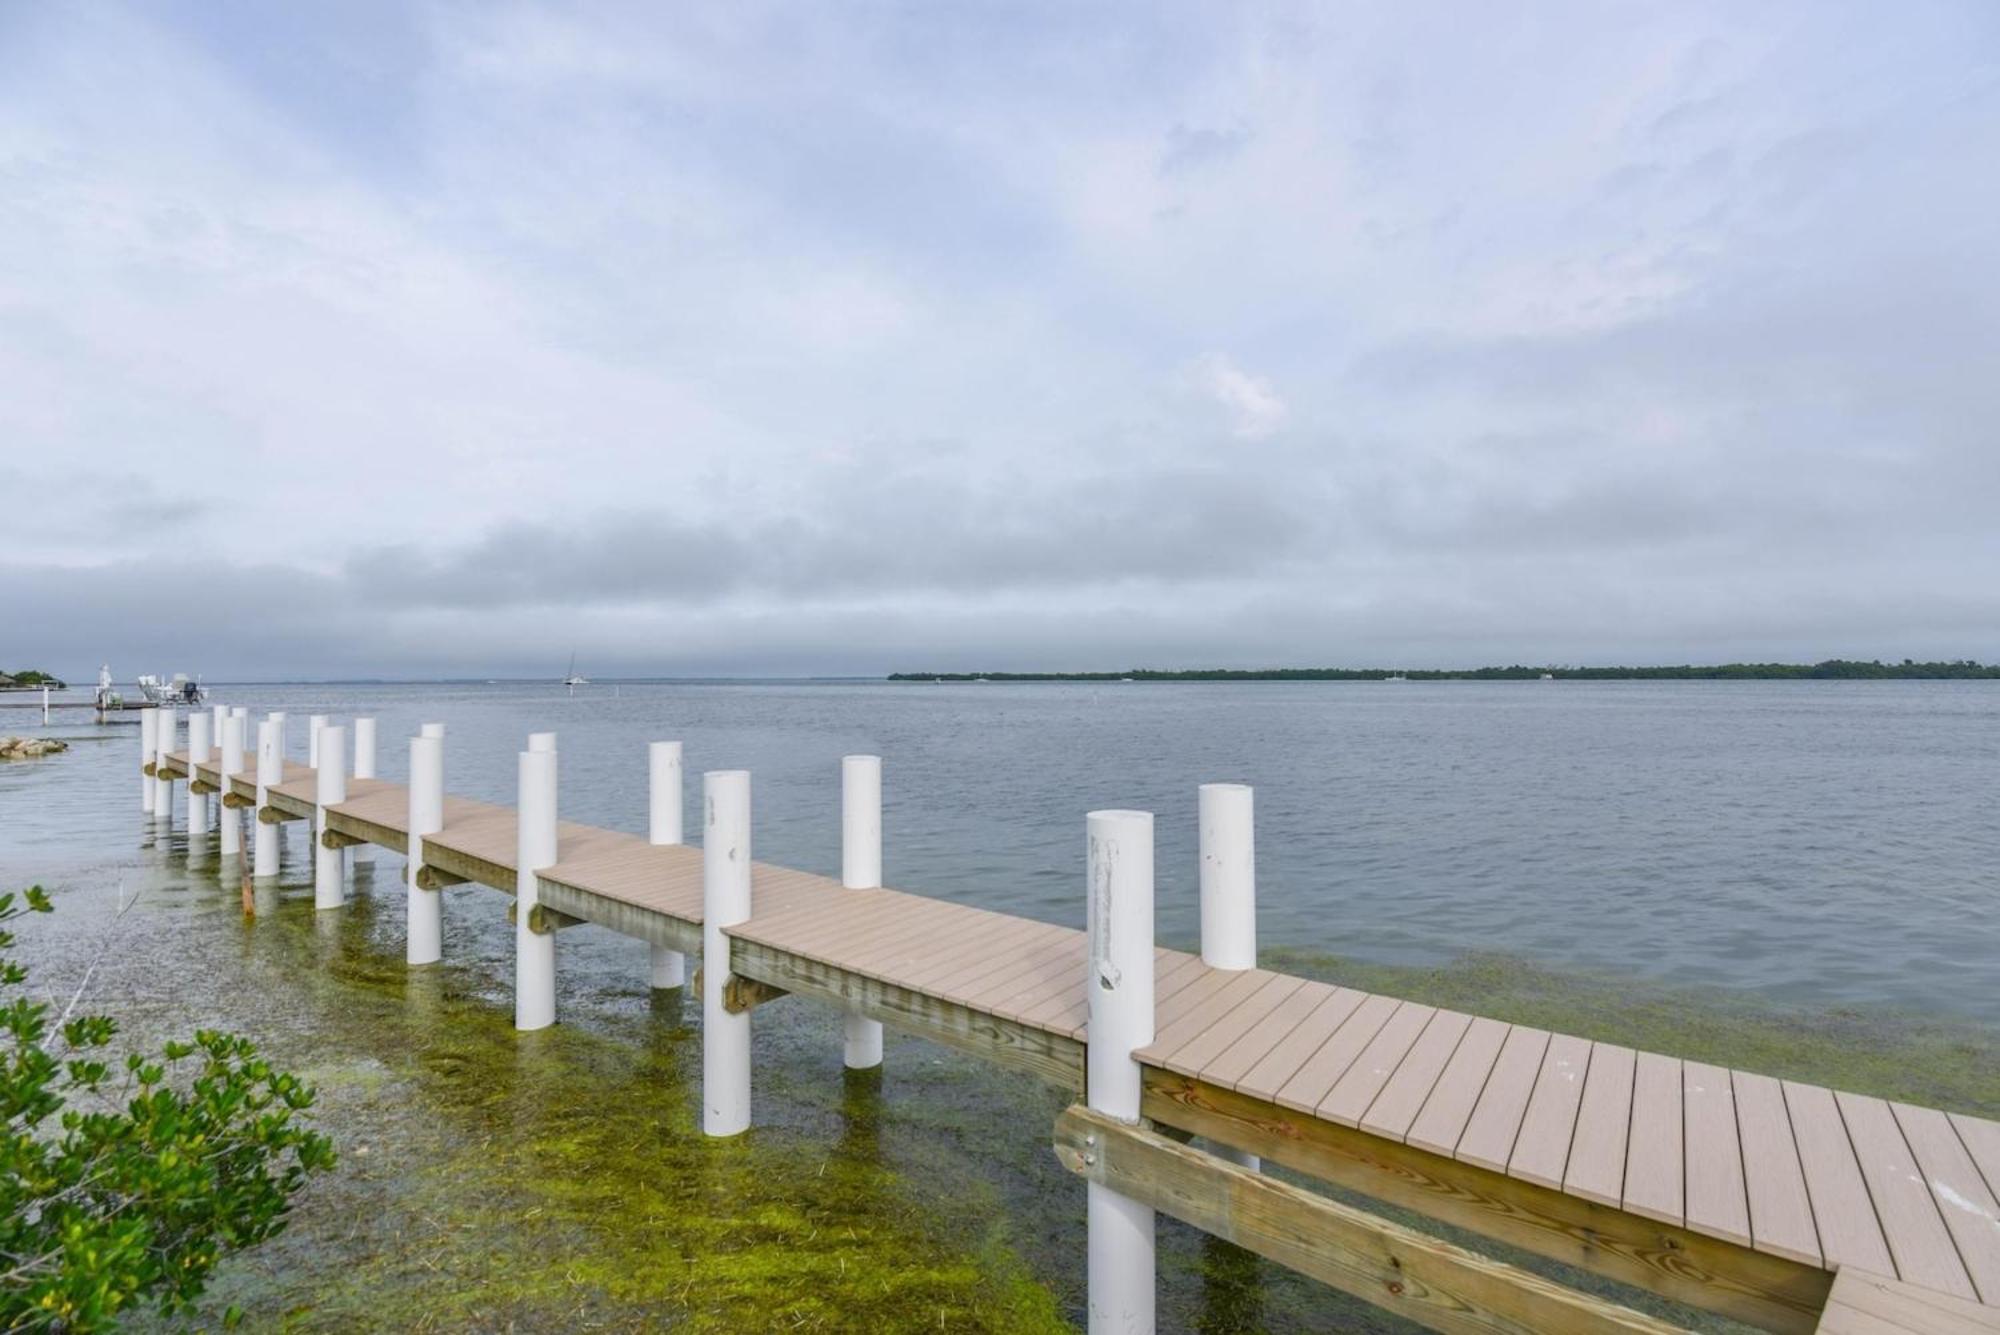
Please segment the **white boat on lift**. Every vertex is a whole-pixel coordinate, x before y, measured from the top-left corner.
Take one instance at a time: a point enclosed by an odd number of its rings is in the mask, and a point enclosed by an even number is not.
[[[198,678],[191,679],[182,673],[176,673],[169,680],[153,674],[141,674],[136,681],[146,702],[154,706],[167,705],[200,704],[207,695]],[[109,675],[108,666],[100,673],[100,684],[104,684]]]

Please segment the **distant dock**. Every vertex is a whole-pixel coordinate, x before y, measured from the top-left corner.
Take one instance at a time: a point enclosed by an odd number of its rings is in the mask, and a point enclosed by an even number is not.
[[[751,1125],[751,1019],[794,996],[842,1011],[847,1066],[879,1066],[885,1025],[1067,1089],[1078,1098],[1051,1130],[1059,1161],[1088,1182],[1089,1330],[1142,1333],[1154,1329],[1154,1217],[1160,1211],[1420,1324],[1443,1331],[1669,1331],[1672,1323],[1261,1173],[1261,1160],[1687,1306],[1771,1331],[2000,1333],[2000,1123],[1472,1016],[1256,968],[1253,794],[1241,785],[1204,785],[1198,794],[1202,951],[1197,955],[1154,946],[1153,815],[1124,810],[1086,816],[1085,931],[883,888],[879,757],[844,758],[840,878],[752,861],[750,774],[722,769],[703,775],[703,846],[683,844],[681,744],[648,743],[649,829],[643,836],[559,819],[555,733],[532,733],[518,759],[518,803],[510,808],[446,795],[442,724],[410,737],[410,784],[376,778],[375,720],[310,719],[306,764],[287,754],[287,719],[214,706],[181,718],[171,709],[142,710],[141,804],[158,831],[171,830],[181,780],[190,846],[216,841],[223,875],[275,876],[284,826],[303,823],[314,849],[316,907],[333,912],[347,901],[346,849],[366,843],[406,856],[408,965],[442,958],[441,889],[472,882],[513,897],[516,1027],[539,1030],[556,1020],[556,934],[586,922],[650,943],[653,987],[684,986],[687,955],[701,961],[703,1130],[732,1136]]]

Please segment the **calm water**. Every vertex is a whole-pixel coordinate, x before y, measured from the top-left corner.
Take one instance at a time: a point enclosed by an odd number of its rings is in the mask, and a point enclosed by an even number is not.
[[[643,830],[646,740],[678,736],[686,745],[690,831],[703,768],[751,769],[758,856],[811,869],[838,872],[838,757],[866,750],[885,756],[885,880],[898,887],[1081,926],[1083,813],[1111,805],[1157,812],[1160,940],[1192,945],[1196,926],[1195,785],[1215,779],[1256,785],[1261,940],[1386,963],[1432,964],[1475,950],[1500,950],[1548,966],[1747,991],[1793,1005],[1891,1006],[2000,1017],[2000,915],[1993,912],[2000,841],[1992,800],[2000,764],[2000,683],[1272,684],[1222,685],[595,685],[570,698],[551,685],[220,687],[217,698],[291,712],[293,754],[302,755],[306,713],[379,716],[384,776],[403,775],[406,737],[423,720],[447,723],[447,787],[463,794],[511,802],[515,752],[530,729],[558,730],[565,817]],[[131,728],[40,775],[0,768],[0,864],[16,879],[131,839],[139,828]],[[0,729],[20,731],[31,715],[9,711]]]
[[[2000,1112],[1994,832],[1987,812],[2000,706],[1995,684],[1139,686],[622,685],[565,697],[553,686],[224,687],[221,699],[291,712],[296,756],[309,712],[379,716],[383,773],[398,778],[417,723],[444,720],[452,790],[510,801],[515,752],[528,730],[557,729],[567,816],[643,829],[645,740],[681,737],[689,767],[752,769],[758,855],[831,873],[837,868],[839,756],[861,750],[885,756],[885,872],[897,886],[1080,925],[1084,811],[1119,804],[1158,812],[1161,940],[1194,944],[1194,785],[1223,778],[1257,785],[1263,941],[1315,976],[1620,1042],[1968,1111]],[[837,1015],[788,1001],[757,1013],[753,1132],[725,1143],[700,1135],[698,1006],[647,986],[644,946],[589,926],[561,935],[557,1028],[522,1036],[511,1029],[512,936],[501,897],[473,885],[444,892],[445,963],[406,969],[400,857],[358,849],[350,903],[316,914],[307,842],[290,827],[280,883],[260,888],[249,919],[211,838],[159,837],[137,808],[136,727],[57,723],[70,754],[0,767],[0,886],[45,881],[58,912],[20,926],[36,994],[86,993],[140,1050],[203,1025],[240,1030],[319,1089],[318,1122],[340,1147],[340,1169],[311,1188],[282,1238],[224,1264],[196,1324],[241,1304],[247,1329],[956,1331],[1042,1334],[1075,1328],[1083,1307],[1083,1189],[1048,1152],[1061,1094],[948,1050],[894,1034],[880,1075],[843,1075]],[[1405,1329],[1399,1321],[1167,1221],[1160,1228],[1161,1329],[1273,1335]],[[0,710],[0,732],[38,731],[28,711]]]

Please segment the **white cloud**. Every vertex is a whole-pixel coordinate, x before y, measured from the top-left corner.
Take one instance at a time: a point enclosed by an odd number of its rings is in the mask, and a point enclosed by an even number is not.
[[[1200,359],[1189,372],[1198,391],[1223,410],[1230,434],[1242,440],[1264,440],[1284,426],[1288,408],[1270,380],[1245,371],[1223,354],[1213,353]]]

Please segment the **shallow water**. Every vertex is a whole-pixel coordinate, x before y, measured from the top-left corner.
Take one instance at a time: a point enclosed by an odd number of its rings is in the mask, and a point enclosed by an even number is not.
[[[227,697],[293,712],[296,754],[308,711],[378,713],[385,774],[401,774],[400,737],[428,718],[446,720],[452,790],[504,800],[518,738],[534,726],[560,730],[566,815],[641,829],[645,739],[683,736],[690,768],[744,765],[756,774],[758,856],[831,871],[837,859],[837,756],[875,749],[887,756],[887,873],[897,885],[1075,922],[1085,807],[1151,803],[1161,812],[1162,938],[1186,941],[1192,928],[1191,785],[1204,777],[1258,782],[1264,941],[1275,966],[1600,1037],[1994,1115],[2000,1108],[2000,1056],[1984,981],[1998,951],[1944,950],[1949,907],[1991,887],[1972,774],[1991,754],[1993,690],[1786,686],[1763,705],[1764,687],[1613,688],[1558,708],[1534,687],[1283,687],[598,687],[572,701],[543,688],[244,688]],[[66,756],[0,768],[0,879],[49,883],[60,907],[22,934],[37,986],[64,996],[94,963],[89,996],[141,1042],[215,1023],[249,1033],[317,1083],[342,1166],[310,1192],[290,1233],[224,1268],[206,1311],[241,1302],[254,1328],[367,1329],[1062,1329],[1080,1314],[1083,1193],[1048,1152],[1057,1095],[926,1044],[894,1038],[879,1081],[845,1076],[834,1017],[794,999],[758,1011],[755,1131],[728,1145],[698,1135],[698,1005],[646,989],[643,947],[588,926],[560,938],[560,1026],[526,1037],[512,1032],[505,897],[470,886],[446,893],[447,964],[415,973],[402,966],[401,858],[363,854],[347,909],[314,914],[304,840],[290,832],[285,881],[244,921],[231,869],[180,825],[162,848],[138,810],[134,728],[58,727],[79,744]],[[1224,1331],[1394,1328],[1359,1306],[1174,1226],[1162,1224],[1162,1328]],[[1670,771],[1688,777],[1714,749],[1701,821],[1653,812]],[[1926,870],[1899,886],[1868,836],[1887,830]],[[1404,901],[1448,902],[1444,884],[1468,895],[1461,937]],[[1854,794],[1834,803],[1838,773],[1875,775],[1889,818]],[[1738,954],[1709,960],[1690,943],[1740,935]],[[1604,820],[1572,859],[1587,821],[1579,802]],[[1400,734],[1407,773],[1382,768]],[[1833,755],[1809,784],[1805,755]],[[1497,813],[1539,825],[1502,833]]]

